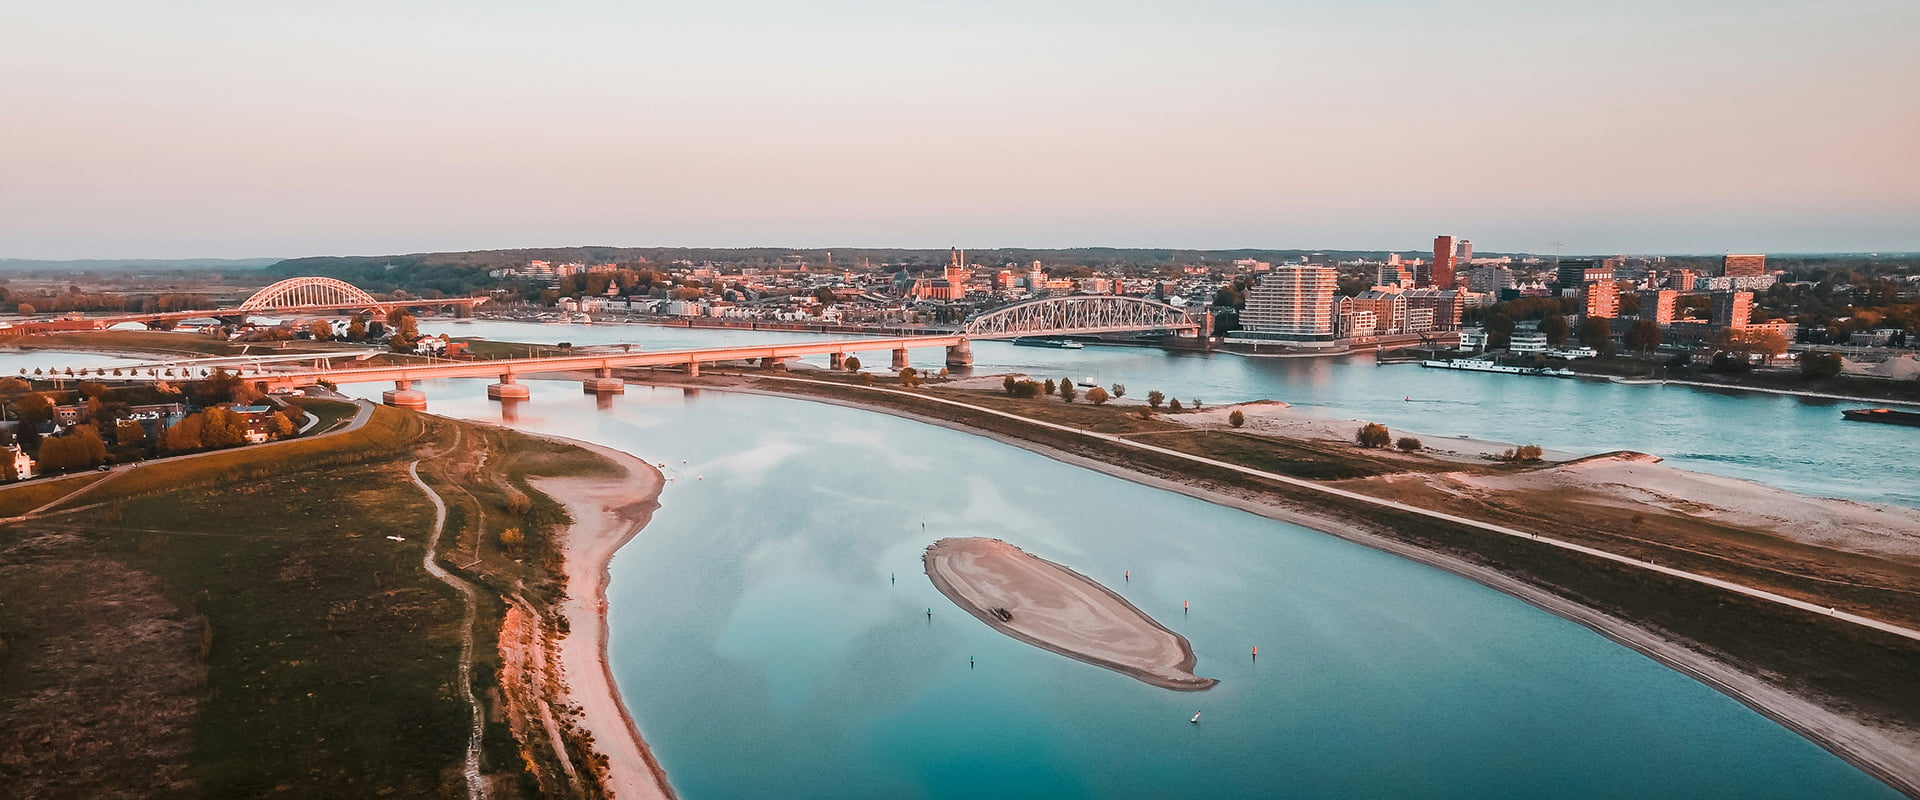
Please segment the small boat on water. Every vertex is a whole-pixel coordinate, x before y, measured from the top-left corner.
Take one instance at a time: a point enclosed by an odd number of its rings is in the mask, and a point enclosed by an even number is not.
[[[1850,421],[1872,422],[1920,427],[1920,413],[1899,411],[1885,408],[1855,409],[1842,411],[1843,417]]]
[[[1061,338],[1043,337],[1020,337],[1012,340],[1012,344],[1018,346],[1051,348],[1056,349],[1083,349],[1084,345],[1079,342]]]
[[[1196,714],[1190,719],[1190,723],[1197,724],[1200,718],[1201,714],[1200,712],[1196,712]]]

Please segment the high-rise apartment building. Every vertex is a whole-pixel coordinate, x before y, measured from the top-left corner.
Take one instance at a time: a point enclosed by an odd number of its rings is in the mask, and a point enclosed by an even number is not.
[[[1517,284],[1512,270],[1498,265],[1491,265],[1472,269],[1467,272],[1467,287],[1472,291],[1478,293],[1494,293],[1504,289],[1514,288]]]
[[[1374,333],[1391,335],[1405,332],[1408,305],[1406,293],[1396,290],[1372,289],[1349,298],[1339,298],[1336,302],[1336,309],[1341,319],[1355,320],[1346,324],[1345,330],[1354,331],[1360,328],[1358,321],[1370,318],[1374,323]],[[1369,334],[1348,334],[1353,335],[1373,335]]]
[[[1465,310],[1465,295],[1455,290],[1417,289],[1406,293],[1408,308],[1409,332],[1415,332],[1412,321],[1428,314],[1430,322],[1424,330],[1458,330]]]
[[[1747,328],[1750,322],[1752,309],[1752,293],[1747,291],[1729,291],[1727,292],[1715,292],[1712,296],[1711,322],[1717,326],[1736,329]]]
[[[1640,293],[1639,319],[1653,321],[1661,327],[1669,326],[1675,319],[1679,292],[1672,290],[1648,290]]]
[[[1333,298],[1337,290],[1336,271],[1328,267],[1295,264],[1276,266],[1248,292],[1245,308],[1240,317],[1242,329],[1255,337],[1297,341],[1327,341],[1334,338]]]
[[[1586,284],[1583,301],[1585,316],[1589,318],[1603,318],[1610,319],[1619,317],[1619,292],[1614,281],[1608,280]]]
[[[1558,262],[1555,282],[1555,287],[1561,289],[1571,289],[1585,286],[1587,270],[1597,268],[1601,266],[1597,260],[1591,259],[1565,259]]]
[[[1429,280],[1425,283],[1415,283],[1421,288],[1452,289],[1455,281],[1456,245],[1455,237],[1447,235],[1435,237],[1433,251],[1434,257],[1428,272]]]
[[[1722,268],[1722,277],[1743,277],[1752,278],[1766,275],[1766,256],[1762,254],[1753,254],[1733,255],[1723,255]]]
[[[1456,249],[1456,255],[1457,265],[1463,265],[1471,263],[1473,256],[1473,247],[1470,240],[1463,239],[1458,242]]]
[[[1396,261],[1380,266],[1374,286],[1381,287],[1388,287],[1411,288],[1414,284],[1414,273],[1405,266]]]
[[[1701,276],[1697,271],[1680,269],[1669,271],[1668,276],[1668,287],[1683,294],[1693,293],[1698,280]]]

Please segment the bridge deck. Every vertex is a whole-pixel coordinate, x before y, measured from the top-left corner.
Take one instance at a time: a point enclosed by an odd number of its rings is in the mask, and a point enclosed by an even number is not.
[[[274,372],[250,377],[276,387],[308,384],[324,378],[337,384],[395,381],[419,381],[440,378],[517,376],[546,373],[631,367],[672,366],[720,361],[853,353],[955,346],[967,339],[960,335],[895,337],[627,353],[617,353],[463,362],[446,362],[337,369]]]

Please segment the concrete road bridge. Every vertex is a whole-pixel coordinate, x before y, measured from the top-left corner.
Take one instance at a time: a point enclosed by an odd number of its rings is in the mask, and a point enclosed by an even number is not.
[[[591,370],[596,376],[583,381],[584,390],[597,393],[623,392],[624,383],[611,375],[615,368],[676,367],[695,377],[703,364],[726,361],[756,360],[769,365],[812,355],[829,355],[832,367],[843,368],[847,355],[866,352],[891,352],[891,369],[908,367],[910,349],[944,348],[948,366],[969,366],[973,360],[968,338],[957,334],[754,345],[647,352],[593,354],[479,361],[450,361],[342,368],[298,369],[250,373],[246,379],[271,389],[310,385],[324,379],[335,384],[393,382],[396,388],[382,394],[387,405],[419,409],[426,406],[426,396],[413,388],[414,382],[445,378],[496,377],[498,382],[488,386],[488,396],[497,399],[525,399],[531,391],[517,380],[528,375]]]

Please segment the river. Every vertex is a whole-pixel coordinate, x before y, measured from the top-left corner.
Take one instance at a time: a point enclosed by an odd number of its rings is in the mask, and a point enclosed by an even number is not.
[[[1118,480],[968,434],[856,410],[787,399],[639,387],[601,404],[572,381],[529,381],[535,399],[515,407],[513,425],[603,443],[666,465],[669,481],[652,524],[613,560],[609,604],[612,666],[626,701],[678,790],[687,798],[1339,798],[1628,797],[1877,798],[1897,796],[1865,774],[1723,695],[1576,625],[1461,578],[1312,531]],[[1204,694],[1173,693],[1009,640],[950,604],[923,577],[918,554],[927,543],[944,536],[996,536],[1103,582],[1193,642],[1200,673],[1223,682]],[[424,383],[436,413],[501,422],[505,407],[484,398],[482,379]],[[382,386],[348,387],[374,397]]]
[[[1378,365],[1370,354],[1325,359],[1253,358],[1229,354],[1172,353],[1150,348],[1096,347],[1070,351],[1020,347],[1002,342],[976,342],[974,372],[1021,371],[1044,377],[1092,378],[1101,385],[1124,384],[1135,398],[1151,390],[1212,404],[1272,398],[1333,418],[1360,418],[1432,436],[1462,436],[1540,446],[1579,455],[1626,449],[1656,454],[1683,468],[1761,482],[1801,493],[1920,507],[1920,460],[1904,456],[1920,430],[1843,421],[1840,410],[1860,403],[1678,386],[1630,385],[1595,379],[1561,379],[1427,369],[1414,365]],[[549,325],[478,320],[458,323],[435,322],[422,326],[429,331],[509,341],[637,344],[649,350],[830,338],[812,334],[675,328],[633,325]],[[938,370],[943,352],[935,348],[914,351],[915,366]],[[882,350],[865,359],[868,367],[886,367],[887,354]]]

